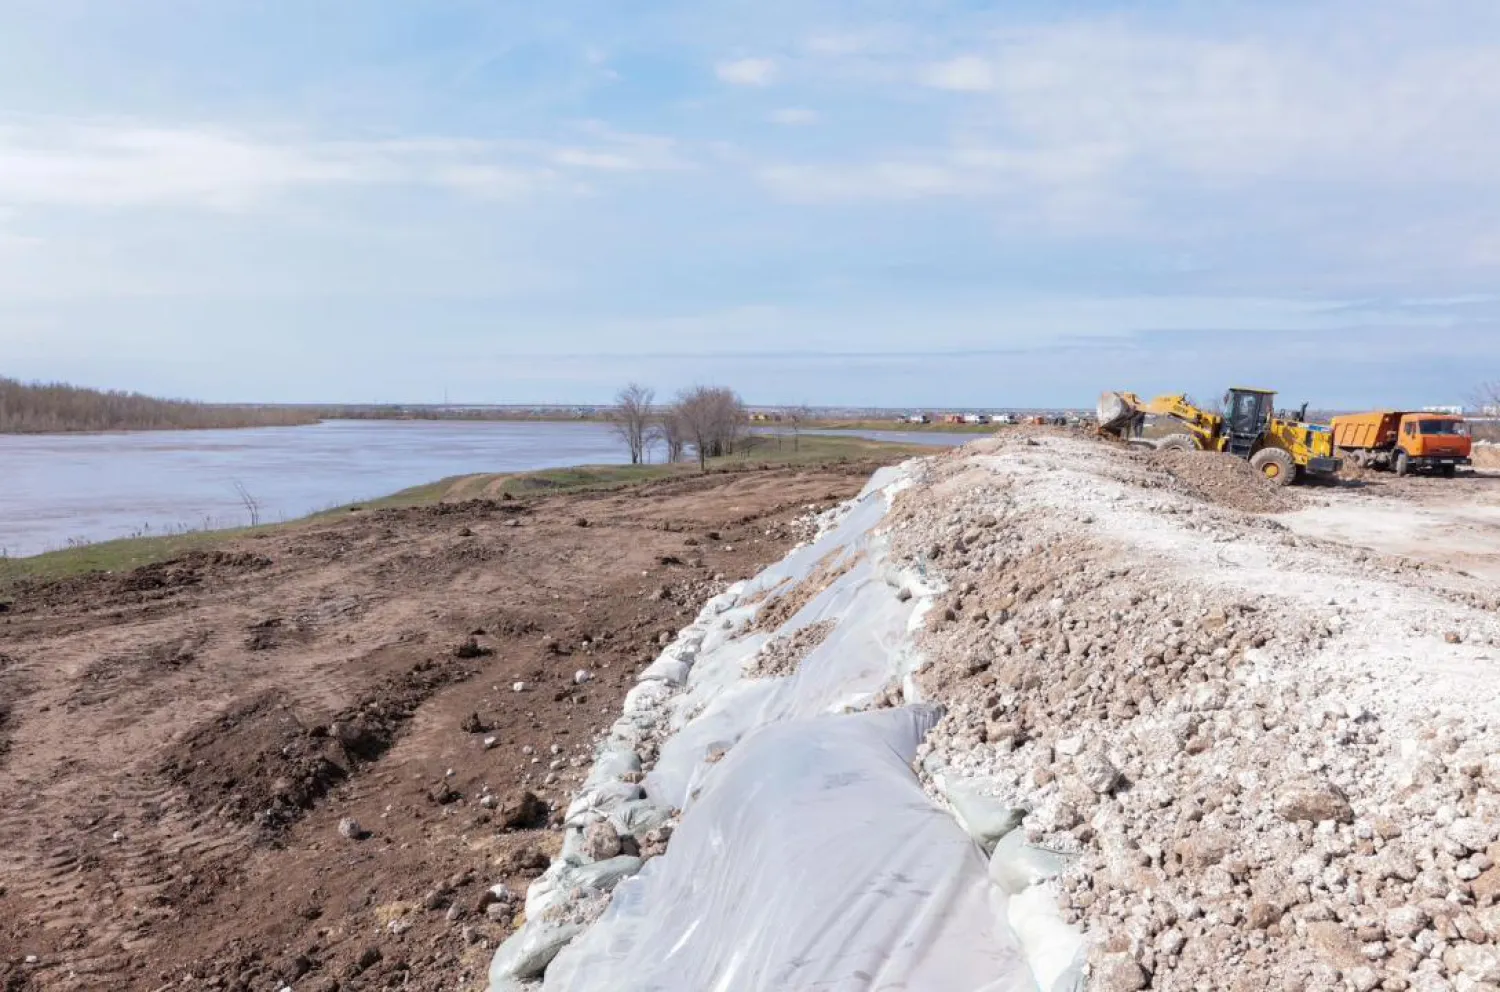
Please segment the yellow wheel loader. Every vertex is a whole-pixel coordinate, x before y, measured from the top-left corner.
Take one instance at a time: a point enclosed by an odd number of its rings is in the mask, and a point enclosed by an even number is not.
[[[1223,414],[1195,406],[1184,394],[1164,395],[1145,402],[1131,392],[1108,392],[1101,396],[1097,413],[1100,430],[1135,445],[1164,450],[1196,450],[1221,452],[1248,460],[1252,466],[1278,485],[1289,485],[1305,476],[1332,476],[1342,465],[1336,457],[1332,433],[1328,427],[1305,423],[1306,405],[1293,416],[1274,409],[1275,391],[1235,387],[1226,394]],[[1167,416],[1181,423],[1186,431],[1153,441],[1141,437],[1147,416]]]

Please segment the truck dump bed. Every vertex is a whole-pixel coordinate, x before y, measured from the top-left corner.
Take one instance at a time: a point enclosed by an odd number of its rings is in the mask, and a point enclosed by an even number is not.
[[[1398,432],[1403,413],[1399,411],[1376,411],[1355,415],[1336,417],[1331,421],[1335,447],[1343,449],[1378,449],[1394,447],[1398,438]]]

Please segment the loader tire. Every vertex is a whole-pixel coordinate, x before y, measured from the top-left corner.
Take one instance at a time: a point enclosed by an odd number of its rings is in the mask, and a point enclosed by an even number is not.
[[[1279,486],[1290,486],[1297,478],[1297,466],[1291,454],[1279,448],[1265,448],[1251,456],[1250,465],[1272,482]]]
[[[1157,442],[1156,449],[1160,451],[1199,451],[1198,445],[1194,437],[1188,434],[1175,434],[1166,437]]]

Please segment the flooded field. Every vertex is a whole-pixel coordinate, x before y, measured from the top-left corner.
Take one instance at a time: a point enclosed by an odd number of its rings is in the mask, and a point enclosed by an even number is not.
[[[172,431],[87,435],[0,435],[0,555],[23,556],[85,542],[186,529],[241,526],[251,522],[245,495],[256,503],[261,523],[291,519],[342,504],[377,497],[453,475],[531,470],[581,464],[614,464],[625,460],[624,447],[604,423],[385,421],[332,421],[308,427],[202,431]],[[955,444],[970,438],[911,434],[897,438],[908,443]]]

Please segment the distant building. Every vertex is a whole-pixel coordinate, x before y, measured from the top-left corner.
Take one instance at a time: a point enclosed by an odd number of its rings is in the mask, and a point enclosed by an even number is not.
[[[1456,416],[1462,416],[1465,411],[1465,407],[1461,405],[1452,405],[1450,406],[1431,406],[1423,407],[1421,412],[1437,414],[1444,414]]]

